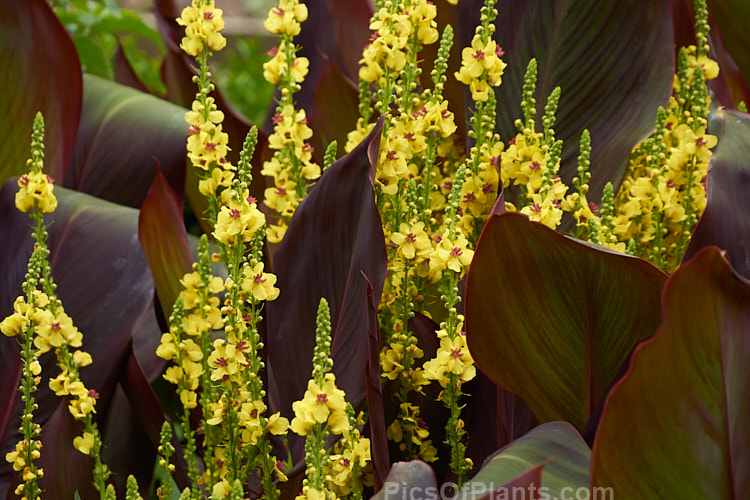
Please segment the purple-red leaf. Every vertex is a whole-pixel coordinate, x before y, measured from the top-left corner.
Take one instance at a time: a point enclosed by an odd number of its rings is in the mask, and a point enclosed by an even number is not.
[[[557,85],[562,89],[554,128],[557,138],[564,141],[560,174],[568,183],[576,173],[579,139],[583,128],[591,132],[591,199],[598,199],[605,184],[611,180],[616,186],[623,176],[632,148],[652,130],[658,106],[667,104],[673,80],[674,56],[670,4],[666,1],[636,0],[629,2],[602,2],[595,0],[533,0],[527,1],[499,0],[495,39],[505,52],[504,60],[508,64],[497,92],[498,112],[496,129],[506,142],[516,135],[515,120],[524,118],[520,106],[524,72],[531,57],[537,58],[539,72],[536,98],[537,124],[539,128],[547,97]],[[468,46],[476,25],[481,0],[459,2],[461,22],[457,41],[462,48]]]
[[[750,489],[750,376],[747,368],[750,361],[750,282],[736,274],[716,247],[703,250],[676,271],[666,285],[662,302],[662,321],[658,333],[635,350],[628,373],[612,390],[606,402],[595,443],[592,459],[592,485],[596,487],[612,487],[619,498],[699,498],[728,499],[745,498]]]
[[[358,105],[359,100],[357,86],[342,73],[331,61],[327,61],[324,71],[318,83],[315,95],[315,100],[308,119],[314,134],[310,141],[317,152],[317,156],[322,159],[326,147],[332,141],[336,139],[338,150],[343,153],[347,140],[347,134],[355,128],[359,116]]]
[[[97,405],[99,419],[105,419],[108,405],[129,355],[131,339],[136,330],[153,324],[144,320],[152,314],[153,284],[143,252],[137,239],[137,210],[119,206],[76,192],[56,187],[55,192],[59,202],[57,211],[45,220],[55,222],[49,226],[50,261],[59,296],[66,311],[83,334],[83,349],[93,356],[93,364],[80,370],[84,383],[101,394]],[[30,233],[28,214],[19,213],[14,206],[15,181],[10,180],[0,193],[0,251],[0,318],[9,315],[15,297],[21,294],[21,286],[33,243]],[[11,449],[19,437],[17,429],[20,416],[19,398],[15,391],[19,384],[19,352],[16,339],[0,336],[0,394],[4,398],[0,403],[0,437],[3,453]],[[57,375],[53,354],[41,356],[43,378],[39,391],[35,393],[39,406],[34,419],[42,425],[53,415],[61,400],[47,388],[47,379]],[[0,498],[8,485],[10,464],[3,462],[0,466]],[[54,457],[56,447],[45,448],[47,455]],[[159,335],[158,329],[151,334]]]
[[[604,396],[619,369],[636,343],[652,335],[656,330],[659,320],[659,299],[666,275],[645,261],[581,242],[560,234],[516,212],[491,216],[479,241],[468,277],[466,307],[468,345],[477,365],[497,384],[521,396],[541,422],[565,419],[581,431]]]
[[[376,129],[350,153],[333,164],[324,174],[295,212],[287,232],[274,257],[274,269],[278,278],[277,285],[281,292],[277,300],[267,303],[267,363],[269,378],[269,397],[273,411],[279,410],[286,415],[290,415],[292,402],[301,398],[312,372],[312,359],[316,327],[316,312],[321,298],[326,298],[330,306],[332,321],[332,354],[338,386],[345,391],[347,399],[356,409],[365,399],[365,365],[368,359],[368,329],[372,327],[375,312],[369,303],[380,300],[386,267],[386,255],[380,217],[375,204],[373,187],[369,178],[370,162],[367,155],[367,148],[371,142],[379,140],[380,127]],[[372,295],[368,298],[368,281],[372,286]]]
[[[172,307],[182,288],[180,282],[185,273],[190,272],[193,261],[183,221],[182,203],[159,169],[141,207],[138,222],[139,238],[151,271],[162,311],[167,319],[171,313]]]
[[[546,463],[542,463],[525,471],[494,490],[481,497],[480,500],[495,500],[504,496],[514,495],[516,491],[529,491],[529,496],[523,496],[529,500],[538,500],[545,497],[541,494],[542,482],[542,473]]]
[[[729,53],[744,77],[745,91],[747,93],[747,84],[750,80],[750,53],[748,49],[750,45],[750,33],[746,28],[744,20],[750,18],[750,4],[744,0],[708,0],[709,10],[721,30],[721,37]]]
[[[45,119],[46,164],[51,175],[59,180],[65,177],[65,169],[72,154],[81,111],[82,79],[79,59],[72,41],[46,1],[42,0],[15,1],[11,0],[0,0],[0,107],[3,111],[3,119],[0,125],[0,186],[11,176],[19,175],[27,170],[26,161],[30,156],[30,143],[31,129],[35,114],[41,111]]]
[[[187,135],[187,125],[184,120],[185,110],[168,102],[125,86],[87,74],[84,79],[84,100],[82,117],[74,153],[64,186],[114,202],[133,207],[140,207],[151,185],[156,171],[160,167],[174,190],[182,196],[185,179],[185,146]]]
[[[710,163],[706,187],[707,204],[703,215],[695,229],[683,261],[688,261],[703,248],[714,245],[728,252],[729,261],[735,270],[746,278],[750,278],[750,198],[750,118],[749,114],[724,109],[723,132]]]

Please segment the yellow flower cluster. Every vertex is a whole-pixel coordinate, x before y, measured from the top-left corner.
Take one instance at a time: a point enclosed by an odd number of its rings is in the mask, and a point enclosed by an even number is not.
[[[350,428],[344,431],[342,438],[334,446],[328,462],[323,471],[325,475],[327,488],[337,496],[342,497],[353,494],[355,499],[361,495],[363,486],[372,484],[371,472],[367,470],[371,459],[370,440],[361,436],[359,429],[354,424],[362,423],[353,420],[353,409],[350,419]]]
[[[474,101],[487,101],[489,91],[502,83],[502,75],[507,65],[501,58],[504,54],[502,48],[486,35],[484,31],[479,31],[473,38],[470,47],[465,47],[462,51],[462,62],[459,71],[455,73],[455,78],[469,87]],[[490,25],[490,35],[493,30],[494,25]]]
[[[269,54],[272,58],[264,64],[264,79],[280,88],[281,97],[273,119],[274,129],[268,140],[269,148],[275,151],[273,157],[263,165],[262,174],[273,179],[273,187],[266,188],[263,202],[278,215],[278,220],[266,229],[267,240],[277,244],[283,238],[292,215],[307,192],[308,184],[321,176],[321,169],[312,159],[313,147],[307,142],[312,136],[312,130],[308,127],[305,110],[296,110],[292,96],[298,90],[308,71],[309,63],[308,58],[296,56],[297,48],[291,38],[300,32],[300,24],[307,19],[307,7],[296,0],[280,0],[279,4],[270,10],[264,25],[269,32],[281,36],[279,46],[272,48]]]
[[[311,433],[314,425],[326,423],[329,431],[334,434],[340,434],[349,429],[349,421],[345,411],[346,404],[344,392],[336,387],[334,373],[326,373],[322,386],[314,380],[310,380],[306,391],[302,400],[293,403],[293,410],[295,414],[290,427],[292,431],[302,436],[306,436]]]
[[[220,32],[224,29],[223,10],[215,8],[214,0],[193,0],[191,6],[185,7],[177,20],[178,24],[185,27],[185,37],[182,38],[180,46],[183,51],[192,56],[196,56],[202,53],[205,47],[214,50],[221,50],[226,44],[226,40]]]
[[[438,38],[437,24],[435,20],[436,12],[435,6],[425,0],[406,0],[402,2],[390,2],[375,13],[370,24],[370,29],[374,32],[371,38],[371,42],[365,47],[360,64],[359,76],[361,80],[371,83],[388,80],[392,75],[396,75],[404,69],[409,56],[411,37],[415,36],[418,42],[425,45],[433,44]]]
[[[520,186],[519,203],[521,212],[528,216],[530,220],[540,222],[553,229],[557,228],[563,215],[562,203],[568,188],[557,174],[560,165],[559,156],[551,158],[549,144],[545,143],[543,134],[533,130],[533,119],[509,144],[507,149],[501,153],[501,166],[500,173],[504,188],[511,185]],[[515,211],[515,206],[510,203],[505,207]]]
[[[15,204],[18,210],[22,212],[30,212],[36,205],[44,213],[49,213],[54,212],[57,206],[57,200],[53,193],[53,188],[52,179],[47,175],[40,171],[34,172],[30,172],[19,177],[17,181],[19,189],[16,194],[15,199]]]
[[[34,472],[28,463],[26,463],[27,452],[29,445],[28,440],[21,440],[16,445],[14,450],[7,453],[5,457],[7,462],[12,464],[13,470],[21,473],[23,482],[21,482],[15,491],[16,495],[23,495],[24,484],[36,479],[42,478],[44,473],[42,468],[35,468]],[[31,456],[34,461],[41,456],[40,450],[42,446],[41,441],[34,441],[34,447],[31,452]]]
[[[413,456],[408,458],[417,458],[427,462],[431,462],[437,460],[437,449],[432,445],[432,441],[428,439],[429,435],[429,431],[426,423],[420,416],[420,411],[419,407],[407,402],[400,404],[400,411],[401,418],[392,422],[387,429],[387,435],[388,439],[399,444],[399,449],[404,452],[413,446],[416,451]]]
[[[476,370],[472,357],[468,350],[465,337],[465,333],[462,329],[464,316],[458,315],[459,322],[456,331],[450,336],[446,331],[446,323],[441,324],[442,329],[436,333],[440,340],[440,344],[435,358],[428,361],[423,365],[425,378],[438,381],[444,389],[449,383],[448,374],[454,374],[461,383],[470,381],[476,376]]]
[[[297,0],[280,0],[278,5],[274,7],[269,11],[268,16],[264,23],[266,30],[273,34],[295,36],[299,34],[301,29],[300,23],[306,20],[308,15],[308,11],[306,5],[301,3]]]

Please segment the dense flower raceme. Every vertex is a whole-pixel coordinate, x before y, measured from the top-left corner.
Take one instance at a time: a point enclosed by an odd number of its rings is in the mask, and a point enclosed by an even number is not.
[[[43,470],[34,466],[34,460],[40,457],[41,444],[38,439],[41,429],[33,420],[33,412],[36,408],[33,397],[41,378],[41,366],[37,357],[50,351],[54,352],[60,372],[56,377],[50,376],[49,387],[57,396],[67,397],[69,413],[84,427],[82,435],[75,437],[72,445],[82,453],[95,459],[94,484],[99,493],[104,494],[109,471],[100,459],[101,439],[97,426],[93,421],[98,393],[86,387],[80,378],[79,369],[92,364],[92,356],[82,350],[83,335],[75,326],[55,293],[56,288],[48,260],[47,233],[42,214],[53,212],[57,205],[51,180],[43,171],[44,126],[41,114],[36,115],[32,138],[32,157],[27,163],[29,171],[18,179],[19,190],[16,194],[16,206],[20,211],[29,213],[33,223],[35,246],[29,261],[28,270],[23,287],[25,294],[15,300],[12,314],[0,323],[0,331],[8,337],[21,336],[23,366],[22,393],[25,406],[21,428],[23,438],[12,451],[6,454],[6,460],[13,464],[14,470],[21,472],[22,481],[15,492],[25,498],[37,498],[40,492],[35,480],[43,476]]]
[[[224,29],[223,10],[215,8],[214,0],[193,0],[191,6],[185,7],[177,21],[180,25],[185,27],[185,35],[181,41],[180,47],[188,54],[192,56],[198,56],[206,47],[212,50],[221,50],[226,44],[226,40],[220,32]]]

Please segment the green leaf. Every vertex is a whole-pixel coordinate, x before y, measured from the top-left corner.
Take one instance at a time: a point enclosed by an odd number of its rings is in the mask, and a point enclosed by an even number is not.
[[[463,500],[484,498],[487,494],[501,485],[511,488],[508,483],[542,464],[541,485],[550,498],[565,498],[563,490],[567,488],[571,491],[589,487],[589,467],[591,456],[591,451],[577,431],[567,422],[549,422],[533,429],[497,452],[475,476],[472,480],[464,485],[461,492]],[[503,497],[496,495],[489,498],[510,498],[510,495]],[[502,493],[502,486],[498,493]]]
[[[84,79],[84,102],[80,128],[73,157],[64,184],[68,187],[117,203],[133,207],[140,207],[159,167],[181,198],[185,181],[187,124],[184,120],[185,109],[150,95],[119,84],[87,74]]]
[[[469,273],[466,292],[467,342],[477,365],[497,384],[521,396],[541,422],[565,420],[581,430],[602,401],[621,366],[636,343],[652,335],[659,324],[659,299],[666,275],[646,261],[578,241],[558,233],[516,212],[491,216],[479,241]]]
[[[666,285],[662,305],[662,322],[657,334],[635,350],[629,372],[613,389],[606,402],[595,443],[592,461],[592,485],[613,487],[619,498],[745,499],[750,488],[750,379],[747,368],[750,363],[750,282],[735,274],[717,248],[707,248],[675,272]]]
[[[0,107],[3,111],[3,119],[0,125],[0,186],[12,176],[26,172],[26,161],[30,155],[30,141],[33,118],[39,110],[45,117],[45,168],[54,178],[62,179],[73,150],[81,110],[82,88],[82,77],[77,53],[72,41],[45,0],[0,1],[0,101]]]
[[[182,288],[180,281],[185,273],[190,272],[193,261],[183,220],[183,212],[181,200],[158,169],[153,183],[141,207],[138,222],[138,234],[153,276],[159,301],[166,321],[170,316],[174,303]]]

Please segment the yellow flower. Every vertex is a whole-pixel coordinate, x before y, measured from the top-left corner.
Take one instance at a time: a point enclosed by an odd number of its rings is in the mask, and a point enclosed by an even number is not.
[[[442,387],[446,387],[449,382],[448,373],[452,373],[459,376],[460,382],[466,382],[474,378],[476,374],[476,369],[473,363],[473,359],[467,348],[464,335],[460,333],[455,335],[453,339],[446,335],[443,336],[435,358],[426,362],[423,367],[425,378],[438,381]]]
[[[262,227],[265,223],[265,216],[258,209],[254,199],[251,203],[245,202],[241,203],[231,202],[227,205],[222,206],[217,218],[216,228],[213,235],[221,242],[227,245],[233,245],[237,236],[241,236],[244,241],[250,241],[253,237],[256,231]]]
[[[72,320],[62,309],[58,309],[56,317],[50,311],[44,311],[39,318],[39,323],[36,329],[36,334],[34,341],[38,353],[43,353],[48,351],[52,348],[58,348],[65,344],[74,347],[80,347],[82,342],[82,335],[78,329],[73,325]]]
[[[32,172],[23,175],[18,178],[17,182],[19,189],[15,197],[15,204],[18,210],[22,212],[30,212],[36,204],[43,213],[53,213],[57,206],[57,201],[53,193],[53,188],[52,179],[42,172],[38,172]]]
[[[418,222],[412,225],[401,223],[399,231],[391,235],[391,241],[398,246],[398,251],[400,255],[409,260],[413,259],[417,257],[424,258],[428,257],[431,253],[432,247],[429,237],[425,231],[423,222]]]
[[[302,400],[292,403],[295,416],[291,423],[291,430],[302,436],[309,435],[315,423],[323,423],[327,422],[329,430],[334,434],[339,434],[349,428],[349,422],[345,412],[346,405],[344,392],[335,386],[335,376],[331,373],[326,373],[322,388],[313,380],[309,381],[307,390]]]
[[[88,432],[84,432],[82,436],[78,436],[74,438],[73,446],[82,453],[86,455],[90,455],[94,445],[94,435]]]
[[[447,231],[439,238],[438,244],[433,253],[430,259],[430,267],[433,272],[449,269],[455,272],[460,273],[467,269],[473,257],[474,251],[468,248],[469,242],[462,234],[458,234],[452,241]]]
[[[305,4],[301,4],[296,0],[280,0],[279,5],[270,9],[267,19],[264,22],[264,26],[271,34],[282,34],[294,36],[300,34],[300,23],[306,20],[308,15],[308,11]]]
[[[275,300],[279,294],[279,289],[274,286],[277,278],[274,274],[263,272],[264,266],[264,262],[259,262],[252,266],[248,265],[244,266],[243,271],[245,279],[242,283],[242,289],[246,292],[254,297],[258,301],[268,301]]]

